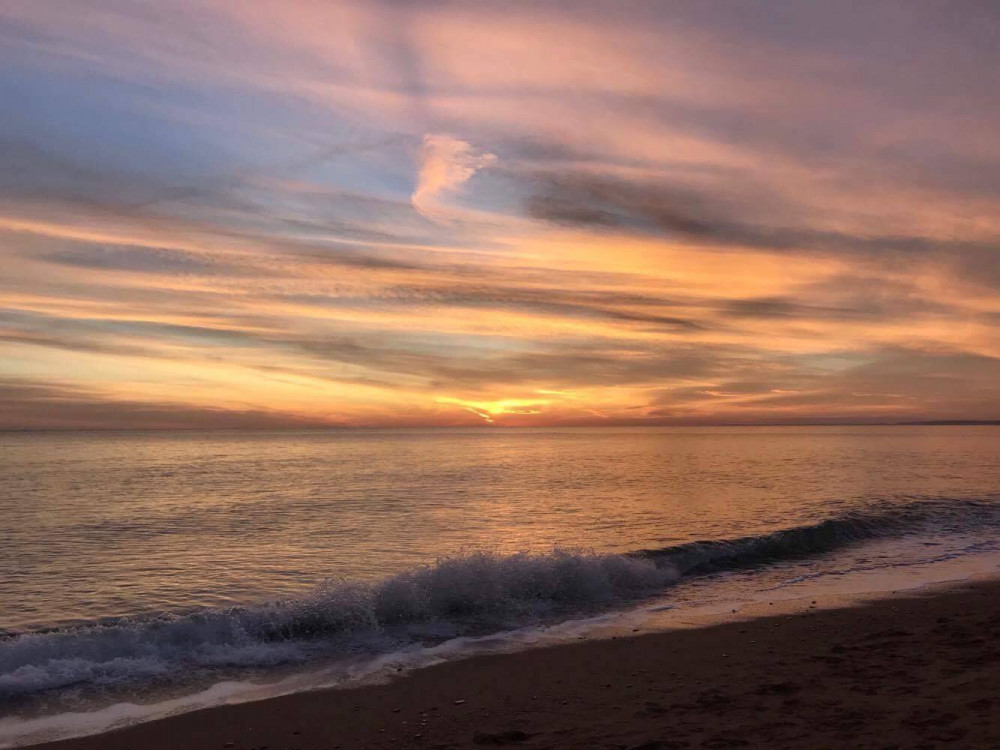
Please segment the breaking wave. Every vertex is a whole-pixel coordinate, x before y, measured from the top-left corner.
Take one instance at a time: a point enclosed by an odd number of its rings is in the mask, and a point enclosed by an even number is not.
[[[936,532],[960,531],[1000,522],[998,506],[988,502],[922,502],[873,513],[854,513],[758,536],[696,542],[624,554],[601,554],[562,550],[541,554],[503,555],[481,551],[452,557],[372,583],[330,580],[300,598],[187,614],[131,619],[46,632],[22,634],[0,641],[0,699],[26,696],[73,686],[116,687],[175,679],[222,668],[258,668],[306,661],[314,657],[354,651],[382,652],[405,645],[464,634],[490,632],[607,609],[653,595],[685,577],[738,569],[787,559],[819,555],[858,542],[932,529]]]

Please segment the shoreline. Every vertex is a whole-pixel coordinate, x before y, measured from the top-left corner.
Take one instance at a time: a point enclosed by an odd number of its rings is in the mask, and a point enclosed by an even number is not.
[[[253,702],[207,708],[99,734],[28,746],[36,750],[243,749],[455,748],[497,746],[534,748],[839,747],[980,747],[1000,742],[1000,716],[993,712],[1000,681],[1000,581],[981,581],[863,600],[846,607],[768,614],[748,620],[742,611],[731,622],[474,657],[419,669],[388,683],[302,692]]]

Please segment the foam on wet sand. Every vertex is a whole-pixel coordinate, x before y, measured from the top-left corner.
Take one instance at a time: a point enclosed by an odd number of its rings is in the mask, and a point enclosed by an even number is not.
[[[789,603],[773,605],[778,615],[735,620],[708,627],[577,643],[549,648],[468,659],[419,670],[387,684],[300,693],[259,702],[206,709],[105,734],[45,745],[46,750],[103,750],[187,748],[454,748],[496,746],[535,748],[592,747],[602,748],[843,747],[994,747],[1000,739],[1000,715],[993,710],[1000,684],[1000,582],[981,582],[922,594],[902,594],[836,610]]]

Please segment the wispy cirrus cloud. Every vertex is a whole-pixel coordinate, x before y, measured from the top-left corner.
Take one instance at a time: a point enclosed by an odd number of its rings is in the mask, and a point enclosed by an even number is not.
[[[429,134],[424,137],[421,150],[417,183],[411,198],[412,205],[424,216],[439,221],[446,219],[449,213],[442,200],[458,191],[478,170],[488,167],[496,161],[496,155],[489,153],[477,152],[470,143],[446,134]]]

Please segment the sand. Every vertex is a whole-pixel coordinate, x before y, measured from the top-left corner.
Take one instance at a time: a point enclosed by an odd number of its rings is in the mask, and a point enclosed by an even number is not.
[[[1000,747],[1000,595],[1000,583],[983,583],[930,595],[893,597],[858,607],[810,611],[694,629],[579,643],[519,653],[482,657],[419,670],[388,684],[344,690],[326,690],[194,712],[103,735],[35,746],[53,750],[257,750],[357,748],[643,748],[911,748]]]

